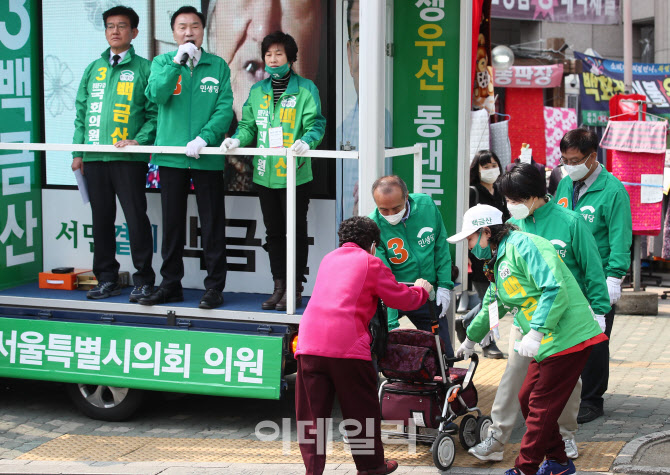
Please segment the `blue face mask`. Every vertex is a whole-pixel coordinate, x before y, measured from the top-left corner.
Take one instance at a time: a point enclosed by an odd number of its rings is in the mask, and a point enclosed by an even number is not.
[[[265,66],[265,70],[272,78],[277,79],[283,78],[290,70],[290,65],[287,61],[284,65],[276,67],[271,67],[267,65]]]
[[[482,260],[488,260],[492,258],[492,251],[489,243],[485,248],[480,247],[480,243],[483,231],[480,231],[479,237],[477,242],[471,252],[477,259]]]

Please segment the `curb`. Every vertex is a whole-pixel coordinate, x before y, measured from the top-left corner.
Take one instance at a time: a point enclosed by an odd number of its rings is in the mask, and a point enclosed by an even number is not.
[[[664,431],[647,435],[633,440],[625,445],[613,463],[612,467],[612,471],[616,473],[656,474],[670,474],[670,467],[653,467],[649,466],[635,465],[635,457],[641,453],[643,448],[665,440],[670,440],[670,431]]]

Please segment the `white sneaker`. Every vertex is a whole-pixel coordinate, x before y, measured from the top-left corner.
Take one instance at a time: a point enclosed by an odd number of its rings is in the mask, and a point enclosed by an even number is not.
[[[578,452],[578,448],[576,442],[574,438],[565,438],[563,440],[565,447],[565,451],[568,458],[573,459],[577,459],[579,455]]]
[[[493,437],[489,435],[489,437],[477,445],[469,449],[468,453],[483,461],[503,461],[504,445]]]

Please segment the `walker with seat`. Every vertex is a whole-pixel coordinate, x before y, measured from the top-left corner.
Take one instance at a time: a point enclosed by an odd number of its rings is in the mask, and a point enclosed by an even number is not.
[[[447,366],[463,359],[446,357],[444,343],[437,334],[437,322],[434,322],[432,332],[413,329],[397,329],[389,332],[386,353],[379,361],[379,368],[386,378],[379,388],[379,397],[383,422],[391,422],[402,427],[402,431],[382,430],[382,435],[391,438],[403,438],[417,442],[430,444],[434,462],[437,468],[444,471],[450,469],[455,457],[455,444],[452,437],[458,433],[460,442],[466,451],[486,438],[492,421],[489,416],[484,416],[477,406],[478,400],[477,392],[472,380],[478,364],[478,354],[473,354],[468,368],[455,368]],[[455,421],[462,416],[460,423],[456,426]]]

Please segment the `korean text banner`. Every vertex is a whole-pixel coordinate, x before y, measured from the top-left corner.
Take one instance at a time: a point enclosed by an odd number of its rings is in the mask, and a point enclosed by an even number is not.
[[[7,377],[105,385],[153,390],[266,399],[279,399],[282,356],[282,338],[278,336],[263,336],[153,328],[8,318],[1,318],[0,323],[0,376]]]
[[[620,0],[491,0],[491,17],[524,20],[531,20],[570,23],[597,24],[620,24]]]
[[[606,125],[609,114],[609,100],[617,93],[623,94],[625,90],[623,78],[623,62],[598,58],[575,52],[575,58],[581,60],[583,64],[583,71],[581,75],[580,93],[581,123],[585,125],[596,126]],[[633,63],[633,88],[635,92],[646,96],[648,101],[655,103],[646,107],[649,113],[670,119],[670,64]]]
[[[19,2],[0,2],[0,142],[40,142],[41,119],[39,99],[40,69],[37,0]],[[0,289],[22,283],[36,280],[38,272],[42,270],[40,165],[35,153],[26,151],[19,153],[0,150]]]
[[[520,88],[550,88],[559,87],[563,78],[563,64],[531,66],[513,66],[505,70],[494,69],[494,82],[497,87]]]
[[[402,2],[395,2],[394,19],[394,110],[399,112],[394,113],[393,142],[397,148],[424,143],[422,183],[423,192],[430,195],[442,212],[447,232],[454,234],[456,221],[452,211],[456,208],[458,156],[458,124],[459,62],[459,2],[444,2],[444,7],[428,2]],[[394,159],[393,171],[411,184],[413,175],[412,161],[406,158]]]

